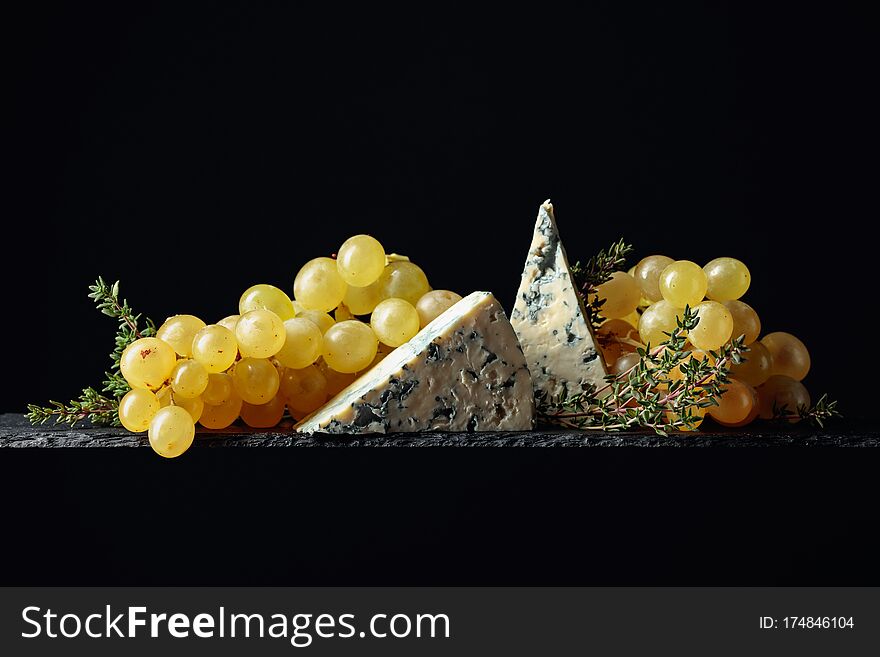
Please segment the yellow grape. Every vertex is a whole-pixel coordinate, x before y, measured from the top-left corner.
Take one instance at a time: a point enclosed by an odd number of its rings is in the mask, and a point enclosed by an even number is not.
[[[213,405],[206,404],[203,409],[199,422],[203,426],[210,429],[224,429],[231,425],[239,416],[243,404],[242,400],[234,390],[233,390],[230,396],[219,404]]]
[[[193,359],[201,363],[209,373],[223,372],[233,365],[238,354],[238,345],[235,336],[232,331],[225,327],[217,325],[208,325],[195,335],[192,347]]]
[[[622,319],[611,319],[604,322],[596,332],[602,354],[608,367],[612,367],[623,354],[635,352],[637,347],[630,342],[640,343],[639,331]]]
[[[768,380],[771,374],[772,364],[770,352],[759,340],[749,345],[749,351],[743,354],[743,361],[739,364],[732,364],[730,368],[731,375],[744,382],[754,387],[759,386]]]
[[[328,397],[333,397],[356,380],[358,376],[357,372],[347,373],[339,372],[329,367],[323,359],[318,362],[317,366],[325,378],[327,385],[327,393]]]
[[[670,338],[663,333],[671,333],[677,326],[677,320],[682,314],[682,310],[665,300],[661,300],[648,307],[640,317],[639,332],[642,344],[649,345],[653,348]]]
[[[284,324],[280,317],[270,310],[258,309],[246,313],[241,316],[236,327],[235,335],[239,350],[243,357],[267,358],[276,354],[284,345],[286,334]]]
[[[209,375],[203,365],[197,361],[188,359],[178,361],[171,375],[171,385],[176,397],[181,398],[194,398],[199,396],[204,392],[208,385],[209,379]]]
[[[176,356],[175,351],[169,344],[158,338],[150,337],[135,340],[123,351],[120,361],[120,372],[132,388],[139,388],[151,390],[158,390],[170,376],[176,364]]]
[[[196,333],[205,327],[205,322],[192,315],[176,315],[167,319],[157,331],[155,336],[170,345],[176,353],[186,358],[192,357],[192,340]]]
[[[723,387],[723,393],[717,398],[718,406],[712,406],[708,408],[709,415],[719,423],[727,426],[738,425],[746,420],[757,406],[757,396],[752,386],[732,378]]]
[[[663,298],[675,306],[683,309],[687,305],[693,307],[700,303],[705,296],[708,284],[705,273],[697,264],[690,261],[682,260],[673,262],[663,269],[659,279],[659,288]]]
[[[732,333],[732,337],[737,338],[741,335],[745,337],[744,344],[749,345],[756,341],[760,334],[761,326],[760,320],[753,308],[744,302],[737,300],[729,300],[722,303],[732,315],[734,324]]]
[[[733,329],[733,319],[729,310],[719,302],[713,301],[706,301],[696,305],[695,310],[700,322],[688,333],[688,340],[698,349],[706,351],[717,349],[730,340]]]
[[[336,308],[334,312],[335,321],[340,322],[355,319],[354,315],[352,313],[348,307],[343,303]]]
[[[638,328],[639,323],[640,319],[640,315],[637,311],[635,311],[620,319],[630,324],[633,328]],[[645,306],[650,305],[649,303]]]
[[[323,335],[336,321],[326,312],[310,310],[297,311],[297,318],[307,319],[315,324],[320,330]]]
[[[119,420],[126,429],[133,432],[142,432],[148,429],[151,421],[160,408],[159,400],[153,392],[143,389],[132,389],[122,397],[119,403],[118,412]]]
[[[633,353],[625,353],[618,358],[611,367],[611,374],[620,375],[627,372],[638,364],[641,358],[638,353],[631,352]]]
[[[621,318],[635,312],[639,304],[641,293],[638,285],[633,277],[624,272],[619,271],[612,274],[610,280],[598,286],[596,294],[591,297],[591,301],[597,297],[605,300],[599,311],[602,316],[610,319]]]
[[[365,287],[375,282],[383,272],[386,262],[386,255],[383,247],[376,239],[368,235],[356,235],[346,240],[340,248],[337,257],[336,263],[338,271],[341,277],[348,285],[356,287]]]
[[[788,421],[794,423],[799,421],[798,410],[801,406],[809,408],[811,401],[809,393],[803,384],[791,377],[780,375],[773,375],[762,385],[757,388],[759,403],[759,416],[763,419],[769,419],[773,418],[774,405],[780,411],[785,407],[786,412],[793,415]]]
[[[192,444],[194,437],[194,423],[189,413],[184,409],[178,406],[166,406],[157,412],[149,425],[148,434],[151,447],[160,455],[167,458],[174,458],[185,452]]]
[[[303,417],[323,405],[328,395],[328,382],[323,373],[314,364],[305,368],[299,369],[286,368],[281,376],[279,395],[285,399],[292,412],[299,416]]]
[[[226,373],[212,373],[208,375],[208,384],[201,396],[205,404],[212,405],[217,405],[221,404],[232,396],[233,392],[233,384],[231,376]]]
[[[239,313],[243,315],[248,312],[260,309],[272,311],[284,321],[293,318],[295,314],[294,306],[290,298],[283,290],[268,284],[257,284],[247,289],[239,299]]]
[[[367,315],[371,313],[381,299],[381,288],[377,281],[364,287],[359,287],[349,286],[344,297],[343,302],[344,306],[348,308],[353,315]]]
[[[415,307],[407,301],[397,298],[389,298],[378,304],[370,318],[370,324],[377,338],[383,343],[392,347],[396,347],[408,341],[419,332],[419,316]]]
[[[201,397],[187,398],[179,397],[176,393],[172,395],[172,399],[175,405],[187,411],[190,415],[194,423],[199,421],[205,405]]]
[[[799,381],[803,379],[809,371],[811,364],[810,354],[803,342],[790,333],[782,332],[774,332],[764,336],[761,341],[770,353],[772,365],[771,374],[776,375],[784,375]]]
[[[668,374],[669,381],[685,380],[687,375],[682,368],[687,368],[691,366],[690,363],[693,360],[702,362],[708,358],[711,365],[715,365],[715,360],[708,352],[698,349],[686,349],[685,353],[678,366],[670,370]],[[703,385],[709,383],[717,377],[713,374],[703,381]]]
[[[385,267],[378,281],[381,291],[380,295],[382,299],[393,298],[401,298],[415,306],[422,296],[431,290],[427,277],[421,268],[409,261],[397,261],[389,264]]]
[[[707,408],[695,406],[696,407],[692,407],[691,415],[692,421],[692,428],[688,428],[684,426],[673,427],[669,427],[670,429],[682,432],[695,431],[702,423],[708,410]],[[682,416],[674,411],[665,411],[664,414],[669,422],[677,422]]]
[[[280,381],[278,370],[268,359],[245,357],[236,363],[232,373],[233,385],[237,394],[245,402],[257,405],[266,403],[273,398],[279,389]]]
[[[321,355],[323,344],[322,332],[317,325],[308,319],[299,317],[284,321],[285,339],[284,344],[274,357],[285,367],[299,369],[304,368],[314,363]]]
[[[324,334],[323,349],[322,353],[324,360],[330,368],[341,373],[355,373],[367,367],[372,361],[377,353],[378,339],[370,326],[356,320],[348,320],[337,323]]]
[[[218,321],[217,324],[224,327],[228,329],[234,333],[240,316],[239,314],[233,314],[235,315],[230,315]]]
[[[453,305],[462,299],[460,295],[454,292],[447,290],[433,290],[423,295],[415,305],[419,318],[420,329],[424,327]]]
[[[255,428],[268,428],[276,426],[281,420],[284,414],[285,408],[285,401],[280,395],[276,395],[271,401],[261,405],[256,405],[243,403],[240,411],[240,415],[243,421],[249,426]]]
[[[643,299],[649,302],[655,302],[663,299],[659,285],[660,275],[666,267],[672,264],[674,260],[666,256],[660,255],[653,255],[642,259],[633,269],[632,274],[638,285]],[[640,305],[650,305],[646,304],[640,302]]]
[[[327,257],[319,257],[308,262],[299,270],[294,283],[294,295],[298,302],[304,309],[330,312],[342,302],[348,286],[339,274],[335,260]]]
[[[715,258],[705,265],[703,269],[707,278],[707,290],[706,295],[711,299],[718,301],[726,301],[738,299],[743,296],[750,286],[750,273],[745,264],[736,259],[728,257]]]

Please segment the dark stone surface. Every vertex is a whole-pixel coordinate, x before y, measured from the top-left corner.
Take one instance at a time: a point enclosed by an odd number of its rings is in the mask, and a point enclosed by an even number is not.
[[[723,430],[714,424],[699,432],[673,435],[665,437],[650,433],[604,433],[547,429],[529,432],[429,433],[380,434],[346,437],[321,435],[303,436],[292,433],[291,429],[258,431],[242,427],[219,431],[199,430],[194,445],[200,447],[805,447],[863,447],[880,446],[880,431],[866,426],[839,422],[823,430],[802,426],[783,428],[761,423],[752,426],[747,430]],[[0,414],[0,447],[139,447],[148,445],[145,434],[133,434],[123,429],[83,426],[72,428],[48,424],[33,428],[21,414]]]

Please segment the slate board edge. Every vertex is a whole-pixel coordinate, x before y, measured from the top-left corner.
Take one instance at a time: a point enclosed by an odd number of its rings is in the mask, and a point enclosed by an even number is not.
[[[772,427],[763,426],[758,432],[704,433],[682,434],[665,437],[647,433],[599,433],[576,431],[543,430],[524,432],[374,434],[361,436],[334,436],[319,434],[307,436],[275,431],[258,432],[238,431],[198,432],[195,447],[502,447],[876,447],[880,446],[880,431],[855,429],[819,431],[804,427],[794,428],[790,431],[773,431]],[[147,447],[147,436],[128,433],[122,429],[91,427],[74,428],[47,426],[31,427],[20,414],[0,414],[0,448],[82,448]]]

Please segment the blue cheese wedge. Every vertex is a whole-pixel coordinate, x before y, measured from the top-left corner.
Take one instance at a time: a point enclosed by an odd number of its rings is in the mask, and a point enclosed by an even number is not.
[[[485,431],[528,430],[534,427],[534,399],[531,379],[521,347],[503,309],[490,292],[474,292],[458,302],[425,327],[411,340],[395,350],[325,405],[297,425],[297,430],[304,433],[320,432],[346,434],[435,431]]]
[[[511,316],[511,322],[524,351],[535,389],[555,398],[563,393],[574,394],[581,392],[590,384],[601,387],[607,372],[582,301],[575,288],[565,251],[562,244],[551,204],[549,200],[540,207],[520,286]]]

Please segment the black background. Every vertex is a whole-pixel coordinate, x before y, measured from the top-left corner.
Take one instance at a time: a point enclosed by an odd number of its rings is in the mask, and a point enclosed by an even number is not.
[[[270,282],[290,291],[296,271],[306,259],[331,253],[352,233],[367,232],[422,265],[436,288],[492,290],[510,310],[539,202],[552,197],[569,256],[585,258],[620,235],[635,244],[637,258],[657,252],[701,262],[727,254],[747,261],[754,281],[745,299],[759,311],[766,331],[790,330],[808,343],[814,366],[805,382],[814,394],[830,391],[850,417],[859,415],[873,393],[854,376],[869,337],[876,285],[870,272],[874,146],[875,26],[854,6],[741,7],[722,3],[592,3],[573,14],[535,6],[482,13],[466,6],[398,9],[333,7],[305,12],[291,4],[234,3],[213,6],[116,3],[108,6],[33,5],[8,17],[7,99],[14,117],[5,127],[9,168],[2,275],[8,312],[2,325],[6,372],[2,409],[20,412],[28,401],[70,397],[102,376],[115,327],[93,310],[86,288],[97,275],[120,281],[134,307],[159,321],[174,313],[193,313],[211,322],[236,310],[239,293],[255,282]],[[365,492],[345,481],[359,466],[349,463],[336,473],[324,465],[337,502]],[[42,455],[65,473],[73,458],[80,467],[116,468],[121,457],[106,454],[98,460]],[[479,516],[453,522],[437,540],[449,548]],[[395,583],[436,582],[412,560]],[[261,526],[277,508],[235,507]],[[413,527],[404,523],[391,541],[406,556]],[[613,569],[605,583],[645,582],[625,569]],[[85,502],[66,518],[72,531],[84,531]],[[174,530],[185,544],[202,530],[182,521]],[[566,583],[563,570],[550,577],[531,572],[528,583]],[[529,475],[534,491],[555,477],[550,468]],[[119,483],[106,474],[87,478],[92,486]],[[845,471],[824,480],[840,493]],[[497,482],[489,478],[471,495],[485,496]],[[204,474],[204,456],[192,456],[189,466]],[[207,498],[204,506],[220,518],[219,500]],[[472,582],[459,563],[456,583]],[[787,476],[802,465],[793,451]],[[51,479],[74,493],[76,482]],[[551,516],[561,522],[575,506]],[[334,573],[324,558],[318,573]],[[11,472],[20,465],[3,454]],[[354,560],[344,571],[362,573]],[[594,582],[581,572],[576,583]]]

